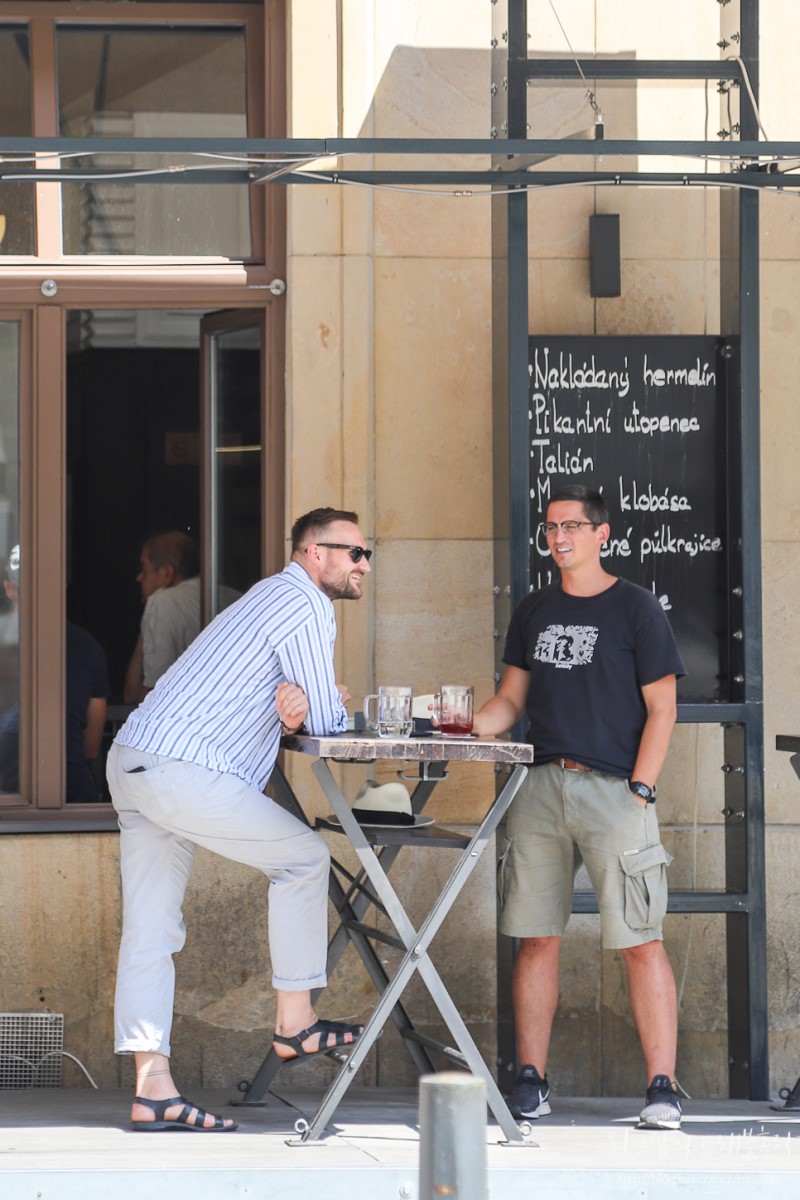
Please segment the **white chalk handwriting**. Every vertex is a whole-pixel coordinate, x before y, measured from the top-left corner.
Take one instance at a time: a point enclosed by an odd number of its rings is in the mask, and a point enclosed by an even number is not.
[[[538,471],[551,475],[580,475],[594,471],[594,458],[579,447],[573,449],[558,442],[552,451],[550,438],[538,438],[531,441],[531,457],[535,460]]]
[[[620,511],[625,512],[635,511],[644,512],[686,512],[691,511],[692,506],[686,496],[670,490],[668,486],[657,492],[650,482],[643,486],[635,480],[627,484],[621,475],[619,481],[619,493]]]
[[[535,389],[553,391],[614,390],[620,398],[625,398],[630,388],[630,380],[627,355],[623,360],[623,365],[616,370],[597,367],[594,354],[588,359],[575,361],[572,353],[560,351],[551,363],[550,347],[546,346],[534,350],[534,362],[529,365],[529,373]]]
[[[722,552],[722,537],[702,532],[693,532],[687,535],[674,534],[669,525],[662,525],[654,534],[641,536],[639,546],[640,562],[644,562],[648,557],[665,554],[672,555],[686,555],[692,559],[700,554],[709,552],[713,553]]]
[[[611,534],[600,552],[607,570],[635,580],[652,591],[664,611],[680,624],[683,608],[705,603],[707,589],[717,587],[726,549],[725,518],[714,476],[723,469],[717,435],[721,372],[714,339],[688,339],[684,347],[678,338],[628,339],[577,338],[531,339],[528,404],[531,586],[538,589],[554,581],[559,575],[544,536],[538,531],[553,493],[567,484],[578,483],[605,488],[612,515]]]
[[[701,427],[696,416],[687,417],[671,416],[667,414],[653,415],[642,414],[634,400],[631,407],[631,414],[623,419],[623,427],[626,433],[642,433],[650,435],[669,433],[676,433],[683,434],[699,431]]]
[[[546,436],[551,434],[578,435],[608,434],[612,433],[611,406],[607,407],[603,413],[593,413],[591,401],[587,399],[579,414],[568,414],[561,411],[556,397],[547,398],[542,392],[534,392],[532,398],[532,407],[529,411],[529,418],[533,424],[533,432],[538,436]]]
[[[691,388],[716,386],[716,374],[707,362],[701,365],[700,358],[696,358],[696,366],[689,368],[662,368],[649,366],[647,353],[643,359],[643,381],[646,386],[665,387],[685,386]]]

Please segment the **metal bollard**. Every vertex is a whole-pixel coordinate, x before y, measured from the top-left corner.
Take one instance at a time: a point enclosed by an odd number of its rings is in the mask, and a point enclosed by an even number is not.
[[[486,1088],[484,1081],[462,1072],[445,1072],[421,1077],[419,1095],[420,1141],[419,1200],[438,1200],[442,1197],[452,1197],[458,1200],[486,1200],[488,1192],[486,1143],[487,1137],[487,1111]]]

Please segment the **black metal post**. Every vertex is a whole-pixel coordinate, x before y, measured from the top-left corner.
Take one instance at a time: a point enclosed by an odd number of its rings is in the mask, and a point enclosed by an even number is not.
[[[494,568],[496,679],[500,679],[503,642],[511,609],[528,591],[530,579],[530,535],[528,393],[528,202],[525,190],[496,198],[492,203],[493,273],[494,513]],[[493,7],[493,134],[498,140],[496,163],[503,164],[503,139],[527,137],[527,8],[525,0],[499,0]],[[511,992],[514,945],[510,938],[497,936],[497,964],[498,1079],[501,1087],[512,1082],[516,1058]]]

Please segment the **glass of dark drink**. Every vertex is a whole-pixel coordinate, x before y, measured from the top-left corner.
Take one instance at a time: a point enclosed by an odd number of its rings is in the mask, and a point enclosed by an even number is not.
[[[435,713],[440,733],[446,737],[470,737],[473,726],[474,688],[468,685],[442,685],[435,699]]]

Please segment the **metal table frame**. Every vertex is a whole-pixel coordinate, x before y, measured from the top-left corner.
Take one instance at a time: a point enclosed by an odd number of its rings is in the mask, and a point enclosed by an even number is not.
[[[509,1143],[532,1145],[510,1113],[502,1095],[428,953],[430,945],[490,841],[522,783],[533,754],[532,746],[493,739],[450,740],[439,738],[379,739],[373,735],[343,735],[320,738],[304,735],[283,738],[282,748],[318,757],[312,770],[363,869],[355,878],[334,861],[329,885],[331,900],[342,918],[329,943],[327,968],[330,976],[349,942],[353,944],[380,996],[353,1051],[349,1051],[310,1122],[299,1121],[297,1145],[319,1140],[333,1114],[386,1023],[391,1017],[420,1073],[436,1070],[427,1052],[433,1049],[485,1081],[489,1106]],[[435,785],[446,777],[446,764],[452,760],[509,763],[512,771],[471,838],[433,826],[424,828],[363,829],[356,820],[326,760],[367,763],[378,758],[418,763],[419,777],[412,796],[412,812],[421,813]],[[419,929],[415,928],[386,874],[404,845],[434,846],[460,850],[457,863]],[[417,1032],[400,999],[416,972],[422,978],[458,1049],[449,1048]],[[271,1050],[241,1102],[258,1103],[282,1063]],[[280,769],[276,769],[270,784],[279,802],[308,823],[297,798]],[[389,978],[371,944],[371,938],[386,942],[405,952],[393,978]],[[362,918],[373,904],[392,921],[397,937],[364,925]],[[346,892],[336,874],[337,869],[351,882]]]

